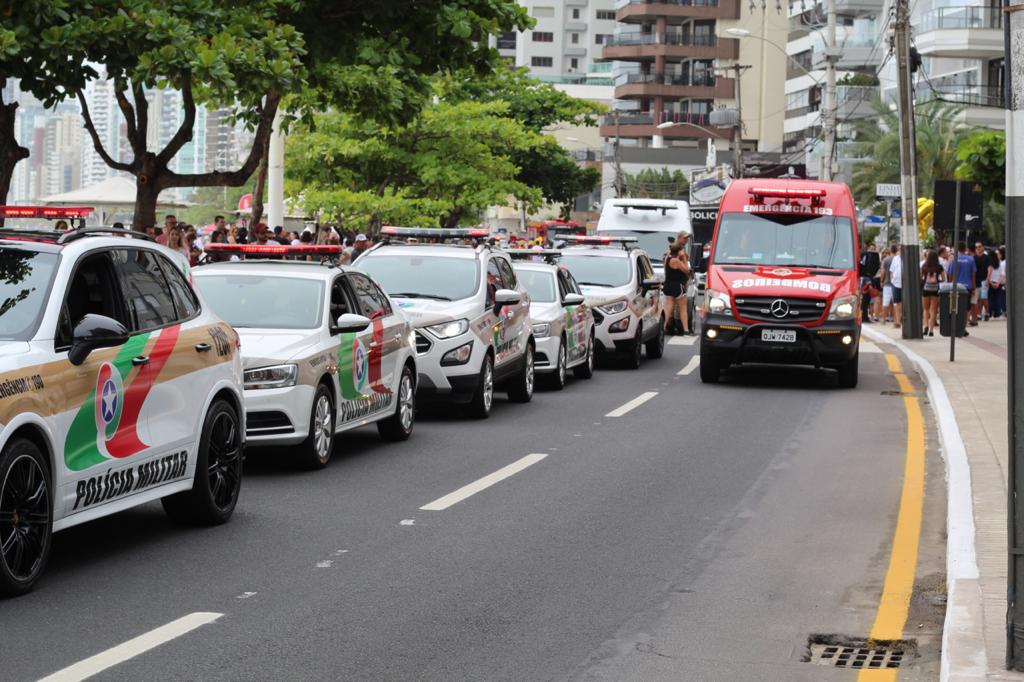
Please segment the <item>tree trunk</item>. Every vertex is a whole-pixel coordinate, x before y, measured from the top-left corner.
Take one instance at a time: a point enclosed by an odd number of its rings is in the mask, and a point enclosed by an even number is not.
[[[446,216],[442,220],[442,228],[457,228],[464,212],[464,208],[458,207],[454,209]]]
[[[147,176],[142,175],[137,177],[136,186],[137,190],[132,229],[143,232],[147,227],[156,226],[156,209],[160,189],[156,182]]]
[[[269,167],[269,156],[270,136],[268,136],[262,152],[262,156],[258,167],[256,180],[253,192],[252,212],[251,215],[250,228],[261,221],[264,209],[264,195]]]
[[[0,98],[0,204],[5,204],[17,162],[29,157],[29,150],[19,145],[15,135],[16,111],[19,103],[4,103]],[[0,219],[0,226],[4,225],[2,219]]]

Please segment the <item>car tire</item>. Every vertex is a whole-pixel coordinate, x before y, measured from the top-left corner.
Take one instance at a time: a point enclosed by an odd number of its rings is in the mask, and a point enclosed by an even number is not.
[[[0,454],[0,593],[4,596],[16,596],[30,591],[46,567],[52,543],[52,526],[53,504],[49,468],[45,457],[34,443],[24,438],[15,438],[8,443]]]
[[[838,367],[838,385],[842,388],[852,389],[856,387],[858,382],[859,349],[855,356],[844,365]]]
[[[651,359],[658,359],[664,356],[665,340],[664,320],[659,317],[658,331],[656,336],[646,343],[646,356]]]
[[[523,369],[514,379],[508,390],[508,396],[511,401],[519,403],[527,403],[531,401],[534,391],[536,379],[534,361],[534,351],[533,344],[528,341],[523,358]]]
[[[595,364],[595,339],[593,333],[591,333],[585,362],[573,368],[574,377],[582,379],[589,379],[593,377]]]
[[[415,421],[415,382],[412,369],[407,364],[403,368],[397,392],[395,411],[391,416],[377,423],[378,433],[384,441],[398,442],[407,440],[412,434]]]
[[[494,362],[493,357],[489,351],[485,356],[480,372],[478,386],[466,408],[467,414],[473,418],[480,419],[485,419],[489,417],[493,403],[494,383]]]
[[[563,336],[560,343],[555,371],[545,376],[545,383],[547,388],[558,391],[563,389],[566,383],[568,371],[567,370],[567,364],[566,341]]]
[[[640,328],[638,330],[635,338],[629,345],[625,359],[626,367],[630,369],[639,369],[641,365],[643,345]]]
[[[326,384],[320,383],[317,387],[312,403],[309,420],[309,427],[307,438],[298,445],[295,460],[296,464],[302,468],[311,470],[322,469],[328,464],[332,455],[336,425],[336,413],[333,398],[330,390]]]
[[[718,355],[709,349],[705,349],[703,342],[700,348],[700,376],[702,383],[718,383],[722,368],[722,363]]]
[[[196,461],[196,469],[192,489],[171,495],[161,500],[164,509],[172,520],[193,525],[220,525],[229,520],[237,503],[241,486],[244,451],[239,419],[235,408],[225,400],[219,398],[211,406],[204,421]]]

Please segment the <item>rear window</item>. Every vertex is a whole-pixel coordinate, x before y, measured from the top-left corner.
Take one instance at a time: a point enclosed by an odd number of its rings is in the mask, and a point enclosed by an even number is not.
[[[35,252],[27,250],[0,248],[0,339],[22,341],[31,338],[45,309],[49,291],[57,268],[58,258],[56,254]]]
[[[845,217],[780,214],[724,213],[721,217],[712,257],[714,264],[740,264],[795,267],[819,267],[839,269],[850,269],[854,267],[854,238],[851,220]]]
[[[548,271],[541,271],[516,268],[516,273],[520,281],[526,289],[529,294],[532,301],[546,303],[556,301],[556,284],[555,273]]]

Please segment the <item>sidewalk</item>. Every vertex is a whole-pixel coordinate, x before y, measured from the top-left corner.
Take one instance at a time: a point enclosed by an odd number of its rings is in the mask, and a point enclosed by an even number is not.
[[[903,341],[898,330],[889,325],[865,324],[865,329],[881,333],[895,341],[900,341],[931,364],[944,384],[966,451],[970,474],[975,532],[975,550],[980,580],[980,610],[976,589],[972,604],[955,616],[959,626],[955,632],[947,632],[952,648],[956,643],[952,638],[974,640],[975,646],[960,647],[961,653],[975,649],[984,641],[986,678],[990,680],[1024,680],[1024,675],[1004,670],[1007,563],[1007,460],[1008,456],[1007,387],[1007,341],[1005,320],[991,320],[969,328],[970,336],[956,340],[955,362],[949,363],[950,338],[937,336],[915,341]],[[979,679],[981,675],[957,677],[955,659],[950,679]],[[948,609],[955,606],[951,595]]]

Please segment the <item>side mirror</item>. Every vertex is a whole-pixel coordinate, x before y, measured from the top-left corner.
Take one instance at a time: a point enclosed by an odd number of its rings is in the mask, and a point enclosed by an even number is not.
[[[494,295],[494,305],[495,311],[499,311],[502,307],[519,304],[521,301],[521,297],[518,291],[508,289],[498,289]]]
[[[341,315],[337,320],[334,330],[337,333],[353,333],[363,331],[372,324],[370,319],[364,316],[350,313],[346,313]]]
[[[118,321],[102,315],[94,314],[87,314],[76,324],[73,330],[72,346],[68,354],[68,359],[73,365],[78,366],[85,362],[91,352],[98,349],[119,346],[125,343],[129,337],[129,333],[126,327]]]
[[[563,300],[563,305],[568,306],[582,305],[585,301],[585,297],[579,294],[574,293],[566,294]]]
[[[659,276],[655,276],[642,281],[642,288],[645,293],[650,291],[659,289],[665,280]]]

